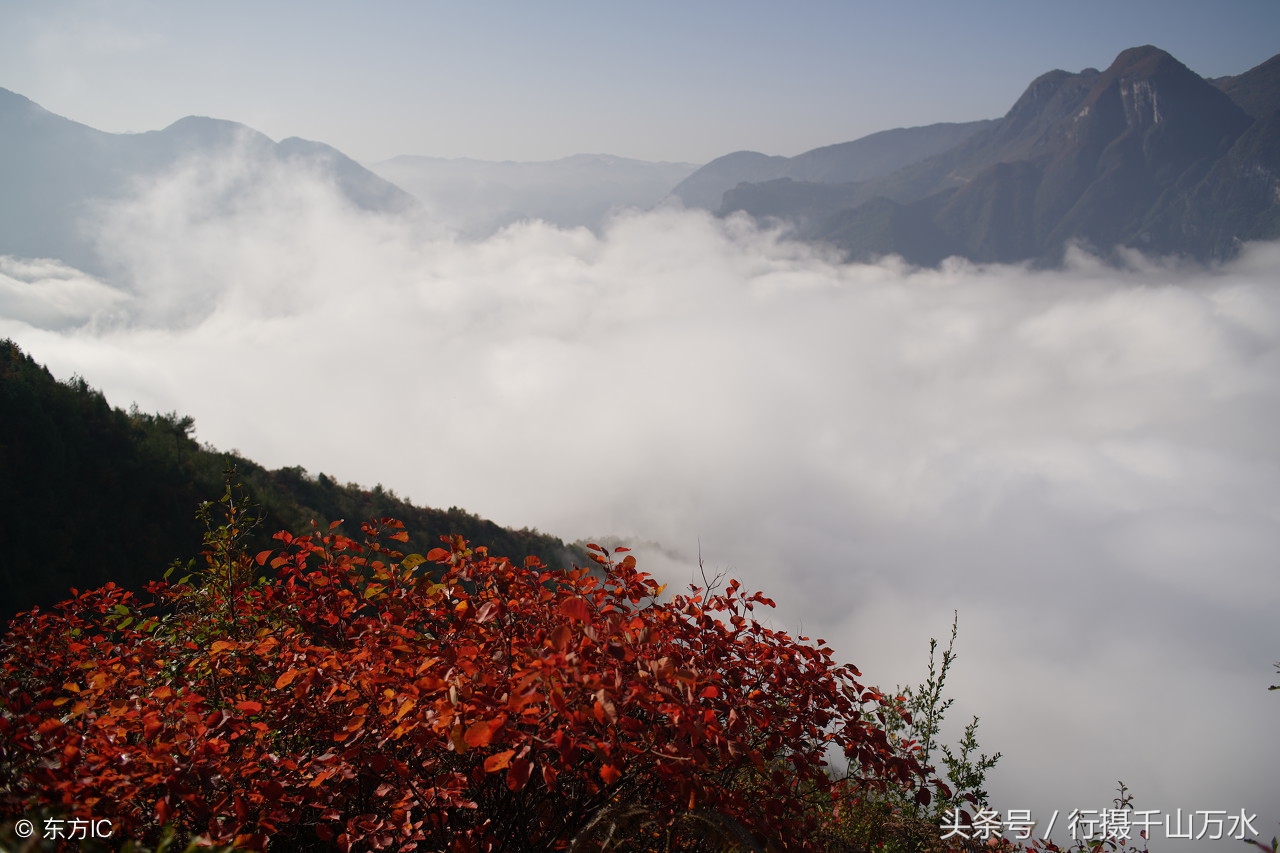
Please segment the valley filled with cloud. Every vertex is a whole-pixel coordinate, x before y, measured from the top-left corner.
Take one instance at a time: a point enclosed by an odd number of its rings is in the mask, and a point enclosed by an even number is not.
[[[262,164],[229,148],[213,159],[188,159],[81,217],[106,272],[95,276],[51,260],[0,257],[0,337],[10,337],[62,379],[79,373],[117,405],[194,415],[200,439],[271,466],[300,465],[348,481],[379,482],[422,505],[463,507],[503,524],[628,543],[664,582],[692,579],[699,558],[777,599],[776,626],[827,639],[872,682],[887,687],[922,680],[930,636],[943,638],[960,612],[952,730],[979,714],[983,749],[1005,753],[989,785],[995,803],[1040,813],[1109,807],[1119,778],[1135,792],[1137,808],[1264,810],[1280,785],[1271,662],[1277,658],[1275,555],[1280,552],[1280,291],[1280,245],[1258,244],[1217,267],[1130,254],[1120,269],[1073,249],[1061,270],[950,260],[931,270],[901,263],[852,264],[748,220],[673,207],[615,213],[599,233],[524,221],[477,240],[424,213],[391,215],[358,209],[304,160]]]

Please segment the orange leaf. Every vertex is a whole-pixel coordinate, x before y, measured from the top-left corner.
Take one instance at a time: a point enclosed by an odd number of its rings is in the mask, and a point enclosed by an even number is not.
[[[278,689],[288,686],[298,674],[298,670],[295,668],[287,671],[278,677],[275,683],[275,687]]]
[[[542,765],[541,769],[544,782],[548,788],[552,788],[554,786],[558,772],[556,769],[544,762]]]
[[[450,557],[450,552],[442,548],[436,548],[430,549],[426,556],[428,561],[437,562],[447,562]]]
[[[563,614],[568,617],[577,621],[589,621],[590,617],[590,613],[587,602],[583,598],[573,597],[568,598],[561,602],[560,609]]]
[[[549,639],[552,647],[558,651],[563,651],[571,638],[573,629],[568,624],[560,624],[552,633]]]
[[[515,755],[515,750],[505,750],[489,757],[485,760],[484,765],[485,771],[491,773],[506,769],[509,765],[513,756]]]
[[[608,697],[604,690],[601,690],[596,693],[595,712],[598,720],[603,723],[606,718],[612,723],[617,724],[619,717],[615,705]]]
[[[621,775],[621,771],[617,767],[612,764],[603,764],[600,769],[600,776],[606,785],[611,785],[619,779]]]
[[[236,708],[241,711],[247,713],[259,713],[262,709],[262,704],[255,701],[247,700],[236,703]]]
[[[492,721],[476,722],[468,728],[465,735],[465,741],[468,747],[481,748],[490,744],[497,728],[501,726],[500,721],[496,727]]]

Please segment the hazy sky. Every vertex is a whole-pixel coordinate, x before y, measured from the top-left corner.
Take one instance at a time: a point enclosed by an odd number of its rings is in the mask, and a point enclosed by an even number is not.
[[[156,130],[189,113],[242,121],[277,139],[294,136],[326,141],[365,163],[401,154],[529,160],[548,159],[584,152],[699,162],[742,148],[787,155],[898,126],[1002,116],[1034,76],[1054,68],[1105,67],[1123,48],[1150,43],[1164,48],[1205,77],[1240,73],[1280,51],[1280,4],[1273,0],[1081,0],[1068,4],[1029,0],[882,2],[581,2],[225,2],[209,4],[117,0],[43,3],[0,1],[0,84],[60,114],[111,132]]]

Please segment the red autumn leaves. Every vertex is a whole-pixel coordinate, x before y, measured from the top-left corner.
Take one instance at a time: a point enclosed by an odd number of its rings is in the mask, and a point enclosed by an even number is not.
[[[826,772],[829,753],[844,752],[855,776],[839,790],[918,786],[923,770],[894,748],[874,717],[891,711],[826,649],[760,625],[751,612],[772,602],[737,585],[660,599],[662,588],[628,555],[619,560],[594,545],[595,568],[554,572],[532,559],[519,566],[457,539],[425,556],[403,556],[380,543],[406,539],[398,521],[366,525],[363,545],[339,535],[278,536],[284,548],[249,559],[229,545],[210,549],[205,583],[195,586],[152,585],[147,604],[114,587],[80,595],[53,612],[17,618],[0,651],[0,773],[14,782],[0,789],[7,815],[39,808],[111,818],[126,836],[154,839],[167,822],[183,835],[299,849],[331,840],[344,849],[562,850],[623,807],[644,811],[646,826],[669,830],[675,849],[700,849],[676,831],[687,814],[712,814],[779,850],[817,850],[828,813],[812,804],[837,788]],[[252,582],[254,563],[274,572],[270,582]]]

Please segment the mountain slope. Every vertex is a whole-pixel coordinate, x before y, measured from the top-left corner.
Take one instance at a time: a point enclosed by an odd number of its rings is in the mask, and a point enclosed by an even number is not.
[[[902,167],[952,148],[991,123],[987,120],[967,123],[943,123],[920,127],[894,129],[876,133],[848,142],[817,148],[790,158],[764,155],[757,152],[740,151],[716,159],[699,169],[674,188],[671,193],[686,205],[714,211],[721,207],[725,194],[744,182],[753,183],[780,180],[820,184],[838,184],[864,181],[889,174]]]
[[[224,471],[233,464],[252,501],[261,506],[265,519],[258,535],[260,548],[272,547],[270,536],[278,530],[304,531],[314,522],[346,519],[345,533],[359,540],[361,521],[388,516],[404,521],[412,538],[404,547],[422,553],[438,544],[440,535],[457,534],[490,547],[491,553],[519,559],[534,554],[550,565],[587,564],[585,552],[537,531],[505,529],[458,509],[440,510],[416,507],[379,486],[370,490],[291,467],[272,471],[233,454],[219,453],[194,441],[192,419],[113,408],[81,378],[61,384],[10,341],[0,340],[0,497],[0,514],[7,534],[0,543],[0,623],[32,605],[48,606],[66,597],[69,588],[95,588],[110,580],[132,589],[160,576],[173,561],[197,556],[204,528],[194,515],[200,501],[216,500],[224,491]]]
[[[0,253],[28,258],[55,258],[87,272],[105,273],[92,228],[103,203],[128,196],[140,183],[158,176],[193,157],[237,156],[251,179],[276,164],[301,163],[330,178],[352,205],[367,210],[392,212],[406,210],[415,204],[412,197],[328,146],[293,138],[277,143],[257,131],[234,122],[190,115],[161,130],[137,134],[109,134],[51,113],[23,96],[0,88],[0,185],[6,189],[0,200]]]
[[[1256,119],[1261,119],[1280,109],[1280,54],[1240,75],[1213,79],[1210,82],[1226,94],[1242,109]]]

